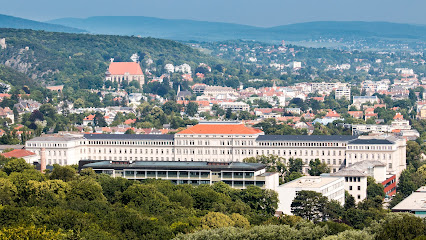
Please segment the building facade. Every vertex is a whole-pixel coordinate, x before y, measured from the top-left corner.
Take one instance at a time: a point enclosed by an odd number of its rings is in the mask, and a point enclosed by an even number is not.
[[[46,159],[48,165],[55,164],[65,165],[78,164],[79,160],[147,161],[194,161],[217,162],[242,162],[244,158],[255,157],[261,155],[275,155],[281,157],[286,162],[291,158],[300,158],[304,162],[303,170],[306,174],[309,169],[309,162],[318,158],[322,162],[328,164],[332,172],[336,172],[340,169],[358,161],[369,160],[378,160],[387,165],[389,173],[394,173],[399,177],[400,172],[405,169],[405,140],[393,139],[366,139],[355,136],[287,135],[266,135],[259,129],[251,128],[239,123],[221,122],[211,122],[198,124],[172,135],[136,134],[88,134],[77,136],[47,136],[37,137],[26,142],[26,149],[34,152],[39,155],[40,148],[46,148]]]
[[[140,85],[142,89],[142,87],[144,83],[144,76],[141,68],[138,62],[111,62],[108,70],[106,74],[105,80],[113,82],[117,82],[119,86],[121,86],[124,80],[125,81],[129,83],[132,81],[137,81]]]
[[[336,200],[343,206],[345,202],[345,198],[344,177],[336,177],[330,176],[326,174],[322,174],[321,176],[305,176],[279,186],[276,191],[278,192],[279,200],[278,207],[277,211],[281,211],[285,214],[292,215],[291,210],[291,204],[296,196],[297,192],[305,190],[306,191],[312,191],[319,192],[330,200]]]
[[[279,180],[278,173],[270,173],[266,172],[266,165],[257,163],[225,162],[200,162],[182,161],[178,162],[174,161],[139,161],[135,162],[129,161],[100,161],[82,165],[82,168],[91,168],[97,173],[107,174],[114,177],[121,177],[132,180],[155,179],[159,179],[168,180],[175,184],[187,184],[196,185],[207,184],[211,185],[217,182],[221,181],[229,185],[234,188],[243,189],[249,186],[257,186],[262,188],[275,190],[279,184]]]

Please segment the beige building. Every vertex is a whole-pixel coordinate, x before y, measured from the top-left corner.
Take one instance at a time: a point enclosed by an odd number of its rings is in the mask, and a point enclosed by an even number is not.
[[[279,184],[279,180],[278,173],[272,173],[266,172],[266,165],[257,163],[224,162],[222,163],[215,162],[169,161],[139,161],[135,162],[129,161],[102,161],[85,164],[81,168],[91,168],[97,173],[101,173],[116,177],[123,177],[127,179],[137,180],[150,179],[150,178],[168,180],[176,184],[188,184],[195,185],[208,184],[210,185],[220,181],[224,182],[234,188],[243,189],[249,186],[257,186],[262,188],[275,190]]]
[[[297,192],[305,190],[306,191],[312,191],[319,192],[330,200],[334,200],[338,201],[342,205],[344,205],[345,201],[344,177],[330,176],[326,174],[322,174],[321,176],[305,176],[279,186],[276,191],[278,192],[279,200],[277,211],[281,211],[285,214],[292,215],[291,210],[291,205],[293,201],[296,196]]]
[[[247,127],[240,123],[226,122],[208,122],[195,125],[173,135],[135,134],[87,134],[79,136],[42,136],[27,141],[25,148],[38,154],[42,147],[46,148],[47,164],[57,164],[66,165],[77,164],[79,160],[151,161],[197,161],[220,162],[242,162],[244,158],[262,155],[274,155],[282,157],[286,163],[291,158],[300,158],[304,162],[303,170],[306,174],[309,169],[309,161],[318,159],[330,166],[332,172],[336,172],[342,168],[362,160],[377,160],[386,164],[390,173],[395,173],[399,177],[400,172],[405,168],[405,140],[393,139],[366,139],[354,136],[286,135],[264,135],[263,130]]]
[[[125,81],[129,83],[132,81],[137,81],[140,85],[142,87],[144,83],[144,76],[141,68],[138,62],[111,62],[108,71],[106,72],[106,76],[105,81],[117,82],[119,86],[121,86],[124,80]]]

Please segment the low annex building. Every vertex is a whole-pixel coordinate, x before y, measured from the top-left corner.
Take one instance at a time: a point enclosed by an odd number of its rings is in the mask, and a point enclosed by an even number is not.
[[[114,177],[121,177],[133,180],[141,180],[151,178],[169,180],[175,184],[187,184],[196,185],[207,184],[211,185],[219,181],[223,182],[234,188],[242,189],[248,186],[257,186],[262,188],[275,190],[279,184],[279,180],[278,173],[270,173],[266,172],[266,165],[257,163],[225,162],[218,162],[164,161],[98,161],[82,165],[82,169],[87,168],[91,168],[97,173],[107,174]]]
[[[307,176],[301,177],[285,184],[279,186],[276,191],[278,192],[279,200],[277,211],[281,211],[285,214],[291,215],[291,205],[295,197],[297,192],[302,190],[319,192],[330,200],[336,200],[343,206],[345,202],[345,193],[344,182],[345,182],[343,177],[331,176],[327,174],[323,174],[320,176]]]

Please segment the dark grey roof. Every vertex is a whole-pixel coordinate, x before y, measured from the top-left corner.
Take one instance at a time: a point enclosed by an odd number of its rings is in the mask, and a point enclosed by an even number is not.
[[[355,139],[357,140],[350,141],[349,144],[380,144],[393,144],[393,142],[386,139]]]
[[[174,135],[170,134],[85,134],[84,137],[88,140],[174,140]]]
[[[257,141],[349,141],[353,140],[357,138],[356,136],[348,135],[259,135],[256,140]]]
[[[82,168],[93,168],[94,170],[99,169],[114,169],[118,170],[127,169],[142,169],[165,170],[215,170],[219,171],[221,170],[244,171],[257,171],[266,168],[265,164],[255,163],[231,162],[215,162],[181,161],[136,161],[132,162],[126,161],[99,161],[97,162],[91,163],[83,165]]]

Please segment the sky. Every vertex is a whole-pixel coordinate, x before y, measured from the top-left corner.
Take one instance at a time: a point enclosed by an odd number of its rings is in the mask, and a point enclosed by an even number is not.
[[[59,18],[70,17],[83,18],[93,16],[143,16],[173,19],[186,19],[219,22],[225,22],[267,27],[303,22],[318,21],[382,21],[402,23],[426,24],[426,0],[421,0],[0,0],[0,13],[34,20],[43,21]]]

